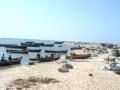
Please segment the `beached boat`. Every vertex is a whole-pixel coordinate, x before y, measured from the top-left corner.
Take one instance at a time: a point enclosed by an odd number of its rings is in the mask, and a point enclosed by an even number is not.
[[[19,58],[12,58],[12,60],[10,61],[8,60],[0,61],[0,66],[6,66],[13,65],[20,64],[22,57],[17,57]]]
[[[40,52],[42,50],[40,49],[28,49],[29,52]]]
[[[45,50],[46,53],[67,53],[69,51],[67,50]]]
[[[61,57],[57,55],[53,56],[55,57],[49,57],[45,58],[47,57],[42,57],[38,60],[37,58],[29,58],[29,60],[33,61],[46,62],[54,61],[59,59]]]
[[[58,60],[60,57],[53,57],[55,58],[51,57],[47,57],[49,58],[41,58],[37,61],[42,62],[49,62]]]
[[[114,45],[110,43],[101,43],[102,48],[103,47],[106,47],[110,49],[111,49],[116,45]]]
[[[118,49],[114,49],[111,51],[113,56],[118,57],[120,57],[120,50]]]
[[[82,49],[82,47],[72,47],[71,50],[77,50]]]
[[[65,43],[61,41],[58,41],[54,42],[54,44],[61,44]]]
[[[78,54],[71,53],[71,55],[70,56],[66,56],[66,59],[86,59],[90,57],[92,55],[90,53]]]
[[[28,51],[24,50],[15,50],[7,49],[6,52],[11,53],[19,53],[24,54],[28,54]]]

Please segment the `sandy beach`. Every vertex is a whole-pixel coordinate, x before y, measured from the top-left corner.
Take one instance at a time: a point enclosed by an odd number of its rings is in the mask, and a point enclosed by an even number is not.
[[[11,82],[15,80],[20,78],[24,79],[30,77],[30,76],[43,77],[55,78],[57,80],[61,82],[57,83],[41,84],[39,84],[35,86],[30,86],[32,87],[25,89],[21,89],[24,90],[120,90],[119,83],[120,85],[120,76],[111,71],[102,70],[100,69],[102,62],[103,64],[104,58],[105,58],[107,54],[103,55],[99,55],[99,57],[95,57],[91,59],[87,59],[91,62],[73,62],[71,61],[67,63],[69,63],[72,65],[73,65],[74,68],[69,71],[71,72],[66,73],[62,73],[58,72],[58,68],[61,67],[62,64],[58,64],[56,61],[52,62],[44,63],[39,63],[31,66],[27,65],[14,66],[6,67],[0,67],[0,90],[5,90],[6,86],[7,88]],[[88,75],[90,74],[88,73],[92,73],[93,75],[92,77]],[[9,90],[15,90],[17,89],[13,88]]]

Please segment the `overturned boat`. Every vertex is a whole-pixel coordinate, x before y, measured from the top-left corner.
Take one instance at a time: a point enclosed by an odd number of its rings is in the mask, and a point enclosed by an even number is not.
[[[8,60],[0,61],[0,66],[8,66],[13,65],[20,64],[22,57],[17,57],[19,58],[12,58],[11,62],[10,60]]]

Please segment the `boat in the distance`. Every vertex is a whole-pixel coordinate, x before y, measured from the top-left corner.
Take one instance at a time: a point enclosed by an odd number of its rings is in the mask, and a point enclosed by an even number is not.
[[[44,43],[40,43],[30,42],[21,42],[21,46],[25,46],[32,47],[37,47],[44,46]]]
[[[61,44],[65,43],[61,41],[58,41],[54,42],[54,44]]]
[[[26,50],[19,50],[7,49],[6,52],[9,53],[17,53],[24,54],[28,54],[28,51]]]
[[[45,42],[43,46],[46,47],[54,47],[54,44],[45,44]]]
[[[20,64],[22,57],[17,57],[19,58],[12,58],[12,60],[11,61],[7,60],[1,61],[0,59],[0,66],[8,66],[13,65]]]
[[[27,49],[27,46],[23,46],[13,45],[8,45],[4,46],[7,48],[11,48],[22,49]]]
[[[12,46],[18,45],[16,44],[0,44],[0,47]]]
[[[29,52],[40,52],[42,50],[40,49],[28,49]]]
[[[46,53],[67,53],[69,51],[67,50],[45,50]]]

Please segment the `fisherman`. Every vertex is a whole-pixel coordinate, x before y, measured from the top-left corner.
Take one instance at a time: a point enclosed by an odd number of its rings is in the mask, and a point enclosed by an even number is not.
[[[3,62],[5,57],[4,56],[4,52],[1,59],[2,63]]]
[[[51,57],[54,58],[54,54],[51,54]]]
[[[9,55],[8,60],[11,61],[12,61],[12,59],[11,55]]]
[[[45,58],[48,59],[48,56],[46,54]]]
[[[40,54],[37,54],[37,60],[40,60]]]

